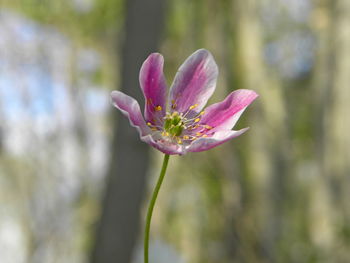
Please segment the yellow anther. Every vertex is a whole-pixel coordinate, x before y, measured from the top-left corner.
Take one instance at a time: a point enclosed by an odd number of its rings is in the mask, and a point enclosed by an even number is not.
[[[164,132],[164,130],[161,134],[161,135],[167,137],[165,136],[169,136],[169,133],[168,132]]]
[[[202,138],[203,136],[204,138],[209,136],[207,134],[203,134]]]
[[[184,140],[188,140],[190,137],[186,135],[184,135],[183,138]]]
[[[189,110],[191,110],[197,107],[198,105],[199,104],[195,104],[191,106],[190,105]]]
[[[205,112],[206,111],[202,111],[202,113],[201,111],[199,115],[203,115]]]
[[[180,139],[177,140],[178,144],[182,144],[182,140]]]
[[[153,125],[149,122],[147,122],[148,127],[149,126],[151,126]]]
[[[172,113],[173,118],[174,117],[179,115],[177,111],[176,111]]]
[[[193,121],[196,123],[200,121],[200,118],[197,118]]]
[[[177,106],[175,102],[175,100],[173,100],[171,101],[172,107],[171,105],[172,109],[175,109]]]
[[[196,133],[197,136],[201,136],[203,134],[199,132]]]
[[[156,131],[158,129],[156,127],[152,127],[151,129],[152,131]]]
[[[210,125],[205,125],[205,128],[208,129],[212,129],[214,127],[208,126]]]
[[[161,111],[162,109],[162,107],[160,106],[156,106],[155,109],[157,111]]]

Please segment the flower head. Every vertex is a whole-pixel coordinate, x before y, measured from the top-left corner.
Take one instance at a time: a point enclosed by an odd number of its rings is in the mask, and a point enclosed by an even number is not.
[[[167,88],[163,72],[163,66],[164,60],[161,54],[157,53],[151,54],[142,65],[140,72],[140,86],[145,98],[145,109],[143,118],[138,102],[131,97],[119,91],[113,91],[111,95],[113,105],[129,118],[130,124],[138,130],[141,140],[156,148],[166,154],[177,154],[182,155],[188,152],[198,152],[208,150],[244,133],[248,128],[237,130],[231,130],[247,106],[258,96],[254,91],[242,89],[234,91],[227,96],[223,101],[212,105],[202,110],[215,89],[218,72],[217,66],[209,51],[201,49],[191,55],[182,65],[179,69],[170,90],[167,108],[167,98],[166,94]]]

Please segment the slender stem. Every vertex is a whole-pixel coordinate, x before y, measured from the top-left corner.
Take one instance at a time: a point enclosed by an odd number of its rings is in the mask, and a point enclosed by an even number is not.
[[[149,238],[150,229],[151,221],[152,216],[155,203],[162,183],[165,175],[168,164],[169,159],[169,155],[165,154],[162,167],[159,178],[156,185],[151,198],[147,213],[145,229],[144,240],[144,263],[148,263]]]

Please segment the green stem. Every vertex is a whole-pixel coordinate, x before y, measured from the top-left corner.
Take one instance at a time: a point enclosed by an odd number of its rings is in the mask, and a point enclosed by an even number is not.
[[[151,220],[155,203],[162,183],[165,175],[168,164],[169,159],[169,155],[165,154],[162,167],[158,181],[152,195],[150,203],[148,209],[147,213],[145,229],[144,240],[144,263],[148,263],[149,262],[148,258],[149,242],[149,237]]]

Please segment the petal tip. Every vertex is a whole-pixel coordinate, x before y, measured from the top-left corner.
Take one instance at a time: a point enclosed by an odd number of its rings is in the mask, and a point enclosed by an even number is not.
[[[208,50],[204,48],[201,48],[197,50],[192,54],[200,54],[205,55],[203,54],[210,56],[212,56],[211,52]]]
[[[116,103],[116,98],[122,94],[122,92],[115,90],[111,92],[110,95],[110,100],[113,105],[117,104]]]
[[[153,52],[155,53],[151,53],[146,59],[145,62],[148,61],[152,60],[151,61],[153,62],[155,60],[159,63],[163,64],[164,63],[164,59],[163,55],[157,52]]]
[[[254,100],[260,96],[258,93],[252,90],[251,89],[253,100]]]

